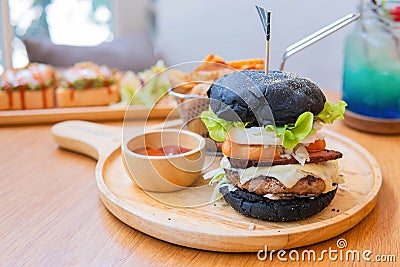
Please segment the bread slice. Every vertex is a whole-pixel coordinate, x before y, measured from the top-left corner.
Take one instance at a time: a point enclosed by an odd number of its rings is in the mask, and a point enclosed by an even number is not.
[[[53,108],[55,106],[54,97],[54,92],[57,82],[54,70],[51,66],[39,63],[31,63],[22,68],[8,69],[0,76],[0,110],[10,110],[33,109]]]
[[[107,87],[91,88],[79,90],[72,89],[68,88],[58,87],[55,92],[57,106],[62,108],[67,107],[72,107],[95,106],[101,106],[108,105],[113,103],[117,103],[120,99],[119,86],[115,84]]]
[[[50,87],[43,90],[14,90],[10,91],[0,90],[0,110],[14,110],[33,109],[54,108],[55,104],[54,97],[54,87]]]

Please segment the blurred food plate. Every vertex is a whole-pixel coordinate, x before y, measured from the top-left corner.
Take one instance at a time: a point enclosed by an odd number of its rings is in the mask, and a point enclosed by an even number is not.
[[[92,62],[80,62],[69,68],[55,71],[52,66],[35,63],[30,64],[23,68],[7,70],[0,80],[0,125],[32,124],[41,123],[52,123],[60,121],[77,119],[81,120],[100,121],[118,120],[122,121],[128,109],[129,119],[164,118],[174,116],[173,112],[176,102],[166,93],[170,85],[168,78],[164,72],[166,68],[161,59],[151,68],[138,73],[130,71],[124,72],[113,70],[105,66],[99,66]],[[51,74],[51,82],[47,82],[46,77]],[[52,85],[47,89],[46,84]]]
[[[44,123],[53,123],[68,120],[77,120],[75,119],[94,121],[123,121],[127,108],[126,106],[110,106],[83,107],[43,109],[21,110],[12,110],[0,111],[0,126],[11,125],[35,124]],[[145,119],[149,118],[154,119],[159,119],[167,117],[180,117],[175,107],[175,101],[163,101],[158,104],[152,110],[143,105],[135,105],[129,106],[129,119]]]
[[[31,107],[22,104],[21,108],[0,108],[0,125],[7,125],[51,123],[67,120],[75,120],[104,121],[117,120],[122,121],[129,105],[129,119],[170,118],[179,116],[178,112],[173,109],[183,102],[168,93],[168,89],[173,87],[175,92],[205,97],[208,87],[221,75],[237,70],[252,69],[263,69],[263,59],[250,59],[227,62],[217,55],[210,54],[190,73],[186,73],[178,69],[165,67],[164,61],[160,60],[150,68],[137,73],[130,71],[121,71],[110,69],[106,66],[99,66],[92,62],[80,62],[66,69],[54,69],[52,66],[34,63],[21,69],[9,70],[9,77],[2,79],[3,99],[12,96],[13,100],[4,102],[16,102],[25,98],[25,88],[20,88],[35,84],[45,84],[37,74],[39,67],[49,70],[53,73],[54,81],[58,81],[51,89],[51,95],[45,99],[56,99],[52,105],[42,105],[43,89],[34,91],[36,102],[40,103]],[[208,101],[205,106],[193,101],[194,109],[198,111],[195,115],[200,112],[208,107]],[[111,87],[115,87],[116,99],[110,97],[112,92]],[[106,95],[106,99],[100,103],[98,95],[102,96]],[[23,82],[15,88],[13,80]],[[26,100],[33,101],[31,97],[26,96]],[[187,113],[188,110],[181,111],[181,115]],[[41,106],[49,108],[34,109]],[[100,87],[105,87],[102,94]],[[184,121],[187,122],[187,118],[183,116]],[[19,79],[17,74],[21,74]],[[100,86],[95,88],[96,84]],[[153,109],[154,103],[157,103]]]

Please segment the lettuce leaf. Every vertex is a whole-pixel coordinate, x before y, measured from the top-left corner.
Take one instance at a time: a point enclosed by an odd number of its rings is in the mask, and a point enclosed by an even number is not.
[[[137,74],[131,71],[127,71],[123,78],[121,80],[121,100],[120,105],[128,105],[143,104],[150,109],[162,96],[166,95],[169,87],[169,81],[164,71],[166,68],[163,61],[159,60],[154,66],[147,70],[142,71]]]
[[[337,119],[343,119],[345,108],[348,105],[341,99],[337,104],[325,102],[323,110],[316,116],[315,116],[309,111],[302,113],[297,119],[295,123],[282,126],[266,125],[264,129],[268,132],[275,132],[277,137],[283,137],[282,146],[288,149],[292,149],[308,135],[317,133],[313,126],[314,121],[320,121],[324,123],[332,123]],[[226,133],[228,133],[232,127],[244,128],[247,124],[240,122],[234,122],[226,121],[220,118],[210,109],[208,111],[204,111],[201,115],[201,119],[207,127],[211,138],[218,142],[223,142],[226,137]]]
[[[137,89],[141,86],[141,82],[139,78],[135,73],[131,71],[127,71],[123,77],[122,78],[120,83],[121,87],[121,103],[128,105],[131,101]]]
[[[283,137],[282,146],[288,149],[292,149],[306,137],[307,135],[316,133],[316,131],[313,127],[313,121],[320,121],[324,123],[333,123],[337,119],[343,119],[344,115],[345,107],[348,105],[342,99],[336,104],[325,101],[324,108],[315,118],[311,112],[305,112],[300,115],[296,121],[294,125],[290,124],[282,126],[277,126],[269,125],[265,126],[266,131],[271,132],[275,132],[277,137]]]
[[[209,110],[205,111],[202,112],[200,117],[203,122],[207,128],[210,136],[212,139],[218,142],[222,142],[226,140],[226,135],[230,130],[232,127],[243,128],[246,126],[246,123],[241,122],[237,122],[227,121],[218,117],[209,107]]]
[[[272,125],[268,125],[264,128],[269,132],[274,131],[277,137],[283,137],[282,146],[289,149],[292,149],[312,131],[313,121],[314,117],[311,112],[304,112],[299,116],[294,125],[290,125],[278,126],[274,128]]]
[[[212,139],[218,142],[222,142],[225,141],[227,131],[228,133],[232,126],[232,124],[220,118],[218,118],[216,114],[215,114],[210,107],[208,111],[203,111],[201,114],[201,119],[207,128],[210,136]]]
[[[321,121],[325,123],[332,123],[337,119],[344,119],[344,114],[347,104],[344,100],[339,100],[336,105],[335,103],[325,102],[324,107],[324,108],[316,117],[316,119]]]

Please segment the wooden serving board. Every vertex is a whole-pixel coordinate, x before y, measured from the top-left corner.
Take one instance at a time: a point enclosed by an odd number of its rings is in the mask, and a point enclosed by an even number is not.
[[[344,156],[340,163],[346,183],[339,186],[338,192],[330,205],[321,212],[309,218],[300,221],[280,223],[263,221],[243,216],[221,201],[190,208],[178,207],[165,204],[157,200],[159,195],[146,193],[130,180],[123,166],[123,158],[119,149],[121,140],[121,129],[119,128],[78,121],[58,123],[53,128],[53,136],[60,146],[75,151],[86,154],[98,160],[95,176],[101,199],[109,211],[126,224],[142,232],[159,239],[176,244],[193,248],[216,251],[231,252],[256,252],[263,249],[266,244],[270,250],[287,249],[316,243],[336,236],[350,229],[366,217],[375,206],[382,181],[381,172],[376,160],[362,147],[353,141],[339,134],[327,130],[323,131],[327,138],[327,147],[343,152]],[[208,196],[212,188],[208,187],[205,193],[193,194],[188,188],[177,193],[163,193],[162,199],[173,199],[180,203],[187,201],[193,204],[193,197],[207,204],[208,199],[200,199]],[[144,131],[138,127],[137,131]]]
[[[99,106],[94,107],[57,108],[24,110],[10,110],[0,111],[0,126],[11,125],[33,124],[44,123],[52,123],[69,120],[107,121],[118,120],[122,122],[126,113],[127,107]],[[129,106],[129,119],[163,118],[172,116],[177,117],[179,116],[177,110],[174,110],[174,105],[169,104],[157,105],[150,113],[148,108],[142,105]]]

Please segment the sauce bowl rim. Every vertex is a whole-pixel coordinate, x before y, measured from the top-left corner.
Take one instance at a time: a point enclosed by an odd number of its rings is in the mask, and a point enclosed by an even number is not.
[[[123,148],[123,153],[132,156],[143,159],[152,159],[156,160],[167,159],[172,159],[186,156],[194,154],[201,151],[205,148],[206,142],[205,138],[198,134],[187,130],[181,129],[160,129],[158,130],[150,130],[136,135],[130,138],[123,142],[122,150]],[[173,133],[180,134],[182,133],[193,137],[198,140],[197,146],[189,151],[173,155],[153,156],[140,154],[133,151],[128,148],[128,144],[134,139],[148,134],[159,133]]]

